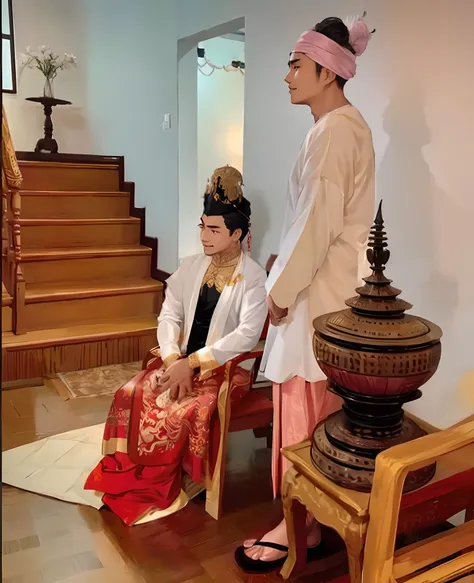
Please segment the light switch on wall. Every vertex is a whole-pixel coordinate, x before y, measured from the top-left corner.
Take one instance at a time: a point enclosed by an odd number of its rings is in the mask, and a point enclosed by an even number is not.
[[[162,125],[163,130],[170,130],[171,128],[171,114],[169,113],[165,113],[164,116],[163,120]]]

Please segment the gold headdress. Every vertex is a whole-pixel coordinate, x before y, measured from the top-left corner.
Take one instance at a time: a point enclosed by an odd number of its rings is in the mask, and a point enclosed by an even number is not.
[[[246,226],[242,225],[243,232],[248,234],[247,240],[249,251],[251,242],[250,225],[251,206],[249,201],[243,195],[243,179],[241,173],[236,169],[228,165],[215,170],[207,186],[204,198],[204,214],[208,216],[225,216],[236,211],[246,220]]]
[[[219,168],[215,170],[210,181],[207,186],[206,191],[207,195],[212,195],[214,199],[225,203],[226,199],[231,204],[236,202],[240,203],[243,197],[243,192],[242,188],[243,184],[243,179],[241,173],[236,169],[228,165],[227,166]],[[224,197],[218,191],[219,189],[223,191]]]

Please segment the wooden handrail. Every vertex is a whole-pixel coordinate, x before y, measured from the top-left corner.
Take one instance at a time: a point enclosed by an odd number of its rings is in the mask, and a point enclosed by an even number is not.
[[[21,234],[20,227],[21,205],[20,187],[23,179],[18,163],[9,128],[5,111],[2,104],[2,276],[5,287],[13,299],[13,331],[17,334],[24,332],[23,318],[25,301],[25,282],[21,267]]]

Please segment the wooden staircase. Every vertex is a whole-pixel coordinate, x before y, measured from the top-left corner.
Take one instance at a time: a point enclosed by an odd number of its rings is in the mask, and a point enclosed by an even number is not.
[[[144,209],[135,209],[133,184],[124,182],[123,158],[59,155],[43,160],[37,155],[18,153],[22,175],[20,228],[21,238],[21,267],[26,284],[24,304],[15,306],[17,313],[17,334],[12,333],[6,317],[2,332],[2,382],[40,378],[56,373],[142,359],[150,348],[156,345],[156,318],[161,308],[163,285],[156,277],[157,241],[144,236]],[[12,305],[12,298],[2,292],[2,316]]]
[[[11,332],[12,328],[12,310],[13,300],[2,282],[2,332]]]

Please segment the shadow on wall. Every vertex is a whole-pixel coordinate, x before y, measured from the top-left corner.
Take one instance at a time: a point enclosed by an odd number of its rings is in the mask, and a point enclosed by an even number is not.
[[[415,305],[416,313],[436,320],[447,335],[452,325],[452,317],[458,303],[457,282],[443,271],[443,266],[439,264],[438,244],[434,223],[434,209],[443,203],[448,196],[437,184],[423,155],[423,147],[429,144],[431,139],[424,112],[423,96],[420,87],[412,86],[410,91],[404,88],[395,92],[385,112],[384,119],[384,128],[389,135],[390,140],[379,168],[377,178],[377,190],[379,197],[384,198],[385,216],[391,254],[388,273],[396,285],[402,287],[404,297]]]
[[[251,222],[258,225],[258,230],[252,227],[252,245],[251,254],[252,258],[264,266],[268,258],[261,257],[262,249],[265,237],[269,232],[270,228],[269,213],[265,197],[263,192],[259,190],[253,190],[249,193],[244,193],[246,197],[251,203]]]
[[[423,155],[423,148],[430,143],[431,138],[424,111],[424,102],[421,88],[415,84],[395,91],[384,115],[384,128],[389,136],[389,142],[378,171],[377,180],[377,195],[384,199],[385,216],[391,258],[386,274],[394,280],[394,285],[402,289],[402,297],[414,305],[413,313],[432,320],[443,329],[443,354],[438,372],[426,388],[430,399],[423,399],[410,408],[421,415],[429,406],[431,418],[447,398],[459,375],[461,363],[457,364],[456,352],[462,339],[455,317],[459,304],[459,281],[451,275],[450,266],[441,264],[440,233],[436,232],[435,214],[448,205],[449,211],[444,219],[454,223],[442,225],[446,230],[455,232],[457,226],[453,218],[457,214],[447,193],[439,187]],[[443,415],[438,411],[440,422]]]

